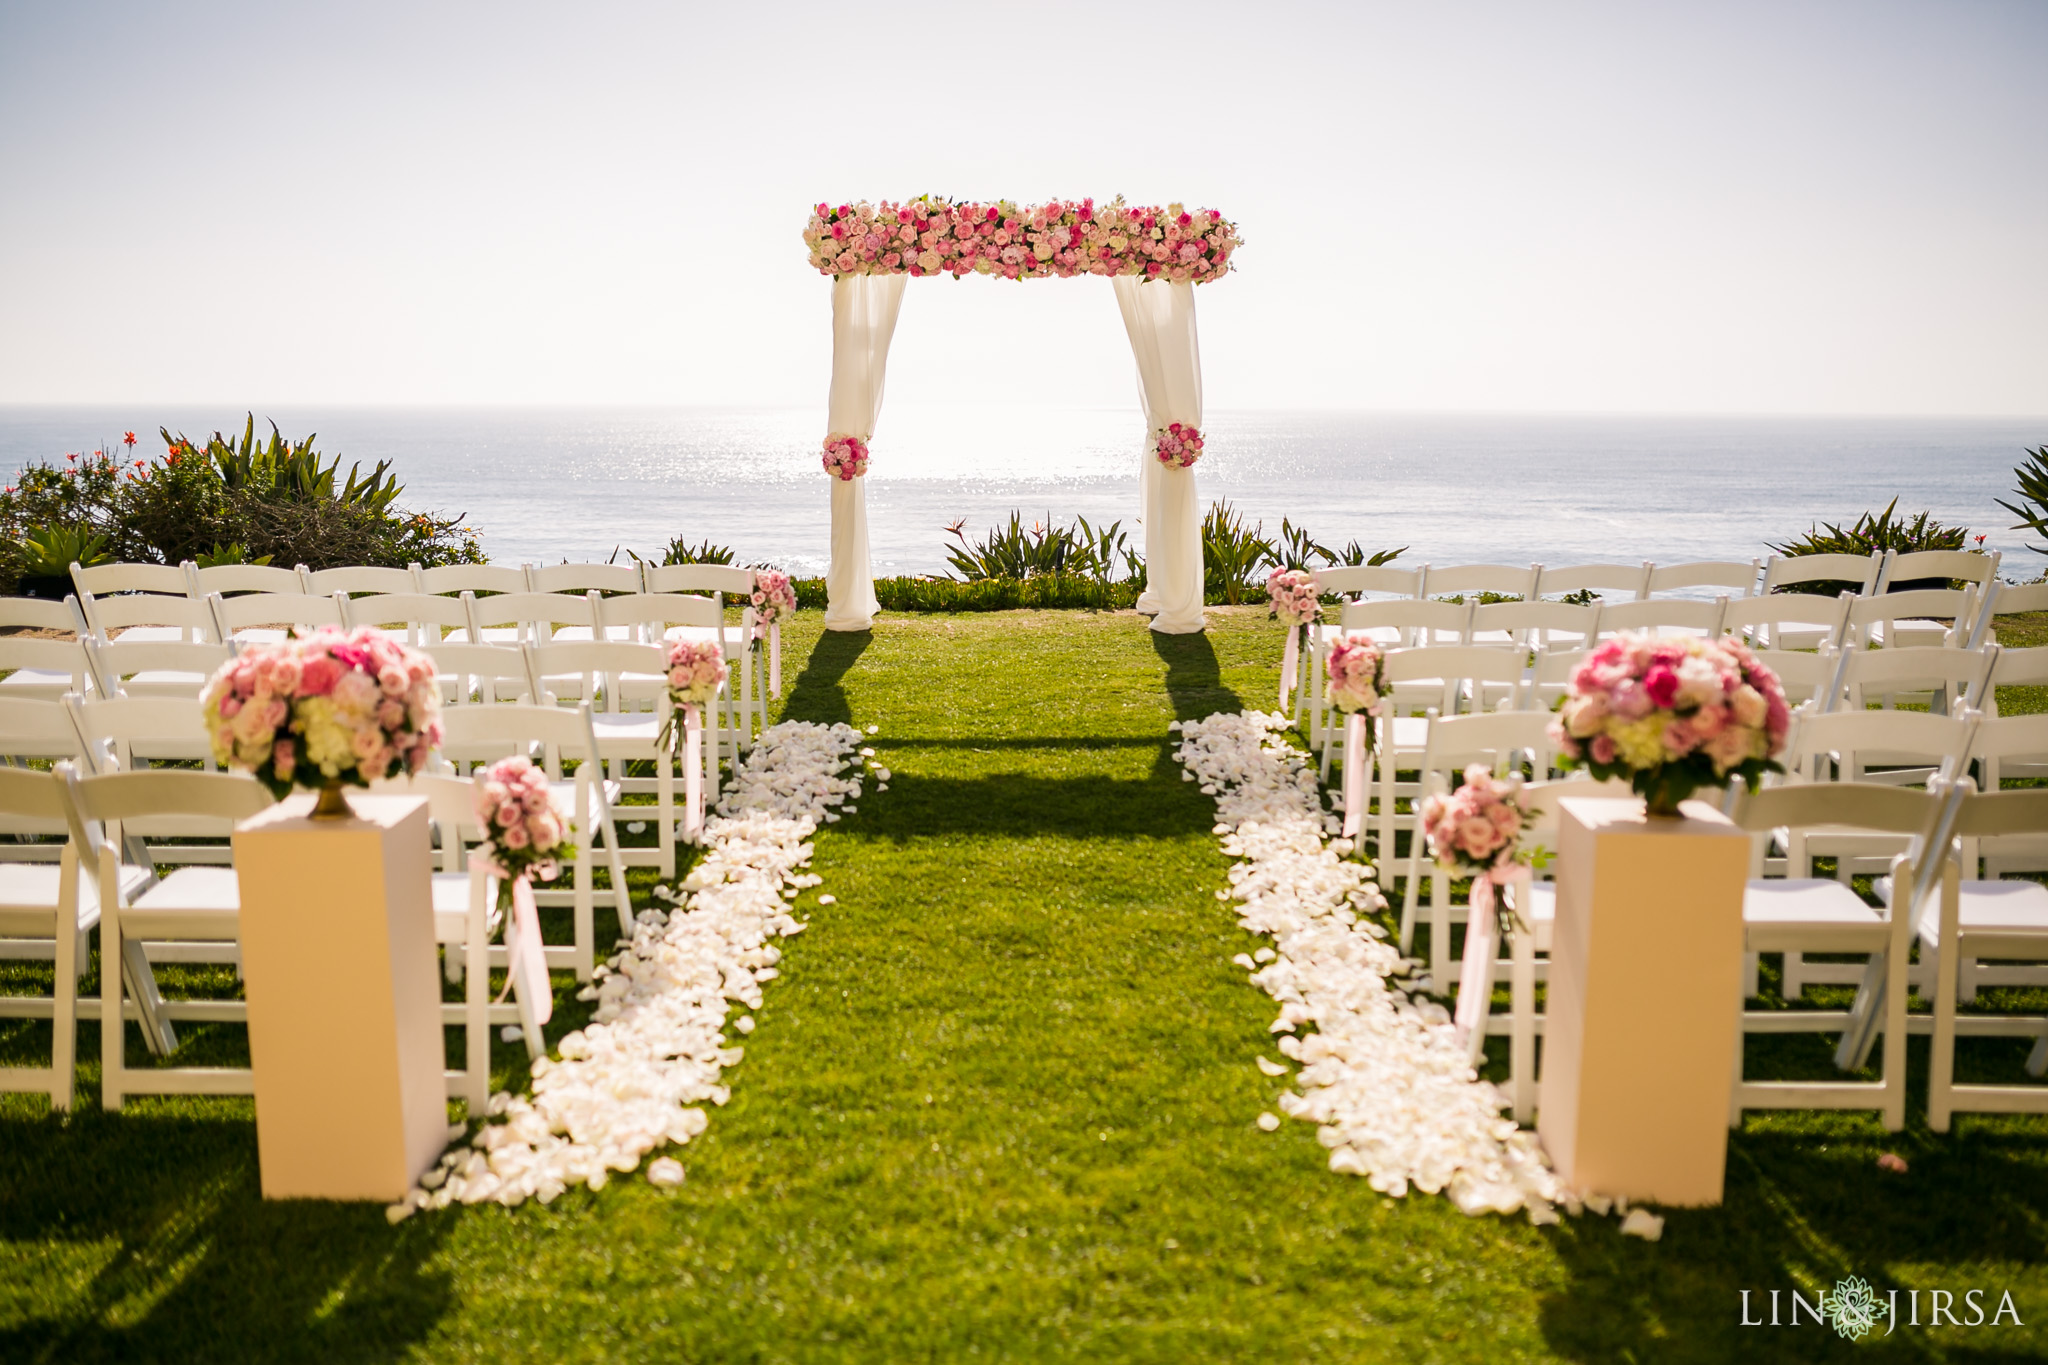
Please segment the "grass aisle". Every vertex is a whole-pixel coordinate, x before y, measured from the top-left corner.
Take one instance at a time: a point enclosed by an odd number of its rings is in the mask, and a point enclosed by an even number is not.
[[[223,1101],[141,1104],[116,1120],[84,1112],[67,1128],[11,1105],[0,1127],[0,1359],[864,1361],[1761,1360],[2010,1358],[2041,1349],[2031,1323],[2047,1310],[2048,1170],[2039,1120],[1963,1120],[1959,1137],[1886,1136],[1864,1116],[1753,1118],[1733,1147],[1726,1207],[1671,1216],[1661,1245],[1620,1238],[1611,1219],[1539,1231],[1518,1220],[1464,1218],[1437,1196],[1390,1200],[1327,1170],[1312,1128],[1291,1121],[1269,1136],[1252,1125],[1281,1088],[1255,1070],[1275,1010],[1228,959],[1255,946],[1213,894],[1224,883],[1211,806],[1172,762],[1167,721],[1271,702],[1279,637],[1260,611],[1214,611],[1208,636],[1155,639],[1130,613],[888,618],[872,636],[819,636],[815,612],[793,624],[787,717],[882,726],[873,743],[894,780],[818,838],[809,932],[790,941],[725,1108],[686,1150],[683,1189],[659,1192],[636,1176],[541,1207],[457,1209],[386,1227],[380,1209],[264,1206],[256,1197],[252,1129]],[[1895,1286],[2011,1288],[2029,1330],[1917,1332],[1856,1348],[1820,1330],[1740,1330],[1738,1291],[1824,1287],[1850,1272]],[[1909,1178],[1880,1178],[1872,1164],[1883,1149],[1909,1156]]]

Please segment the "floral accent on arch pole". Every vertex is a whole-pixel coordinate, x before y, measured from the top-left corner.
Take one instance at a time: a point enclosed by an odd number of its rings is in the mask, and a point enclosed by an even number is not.
[[[822,465],[826,473],[841,480],[849,480],[865,475],[869,466],[869,453],[867,444],[859,438],[848,435],[834,434],[828,436],[823,445]]]
[[[1098,208],[1092,199],[1021,205],[1013,201],[953,202],[933,195],[908,200],[816,205],[803,233],[812,266],[822,274],[990,275],[1010,279],[1099,275],[1208,283],[1228,273],[1230,257],[1242,243],[1235,225],[1210,208],[1191,212],[1178,203],[1162,207],[1126,205],[1120,196]]]
[[[1161,464],[1172,469],[1190,469],[1201,456],[1204,446],[1204,436],[1194,425],[1175,422],[1156,434],[1155,453]]]

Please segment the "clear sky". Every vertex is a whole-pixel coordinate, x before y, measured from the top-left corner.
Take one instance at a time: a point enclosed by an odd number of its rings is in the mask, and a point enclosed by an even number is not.
[[[822,404],[829,366],[829,286],[808,270],[798,233],[810,203],[935,191],[963,197],[1184,199],[1235,218],[1246,240],[1235,276],[1197,290],[1210,407],[1835,413],[2048,414],[2048,2],[1786,2],[914,6],[618,4],[50,4],[0,0],[0,403]],[[891,401],[1105,405],[1131,402],[1132,364],[1104,281],[912,281],[890,367]]]

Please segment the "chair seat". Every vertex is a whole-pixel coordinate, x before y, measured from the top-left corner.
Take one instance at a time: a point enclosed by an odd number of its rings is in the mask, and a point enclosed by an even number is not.
[[[652,713],[628,713],[618,714],[594,713],[591,718],[597,742],[601,750],[607,750],[614,746],[651,750],[659,734],[661,726],[658,718]]]
[[[1743,908],[1746,944],[1749,951],[1872,951],[1883,947],[1888,929],[1885,917],[1860,899],[1853,890],[1837,881],[1825,879],[1753,879],[1746,886]]]
[[[468,872],[435,872],[431,878],[432,903],[435,917],[436,942],[443,944],[461,944],[467,941],[471,878]],[[491,906],[487,913],[487,936],[494,931],[500,917],[497,907]]]
[[[61,869],[57,863],[0,863],[0,937],[48,937],[53,932],[54,916],[58,903]],[[80,877],[79,927],[87,930],[98,923],[99,910],[95,885],[90,878]],[[131,896],[149,881],[151,874],[146,868],[126,864],[120,869],[122,895]]]
[[[231,867],[190,866],[176,869],[142,894],[122,912],[122,930],[124,937],[158,937],[174,939],[233,939],[238,935],[239,889],[236,871]]]
[[[549,783],[551,796],[558,811],[567,812],[574,809],[576,783],[572,779]],[[606,778],[601,785],[606,804],[616,810],[623,789],[620,780]]]
[[[2041,935],[2048,947],[2048,887],[2028,880],[1972,881],[1961,882],[1958,908],[1960,929],[1967,935],[1986,934]],[[1931,947],[1939,947],[1940,927],[1938,915],[1927,913],[1918,929],[1921,941]],[[1879,893],[1889,900],[1889,884]]]
[[[109,638],[126,642],[176,642],[187,641],[192,638],[185,628],[176,626],[152,625],[139,625],[120,629],[110,632]]]
[[[74,685],[73,675],[64,672],[23,668],[15,670],[0,681],[0,696],[13,696],[54,701],[70,691],[78,690]]]
[[[132,696],[197,698],[207,681],[206,674],[167,670],[146,670],[132,675],[120,683],[121,691]]]

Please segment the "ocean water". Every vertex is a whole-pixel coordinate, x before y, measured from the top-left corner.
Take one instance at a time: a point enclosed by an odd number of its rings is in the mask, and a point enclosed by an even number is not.
[[[2029,553],[1995,499],[2009,494],[2024,449],[2048,442],[2048,419],[1678,417],[1212,412],[1197,483],[1204,499],[1226,498],[1273,531],[1285,515],[1330,544],[1355,539],[1370,549],[1406,546],[1403,563],[1747,560],[1819,520],[1841,521],[1889,502],[1970,527],[2006,553],[2007,575],[2033,576],[2048,559]],[[291,407],[263,411],[292,436],[318,432],[321,451],[368,464],[389,458],[413,509],[465,514],[494,560],[548,562],[655,554],[675,535],[733,545],[743,562],[773,562],[800,574],[822,573],[829,548],[829,484],[818,463],[822,409],[404,409]],[[948,524],[964,519],[970,535],[1019,509],[1029,521],[1078,515],[1135,528],[1143,427],[1135,409],[992,409],[904,404],[884,411],[866,484],[876,573],[943,573]],[[0,407],[0,462],[8,471],[138,433],[138,454],[160,455],[159,425],[199,438],[219,426],[240,430],[240,411],[133,407]]]

